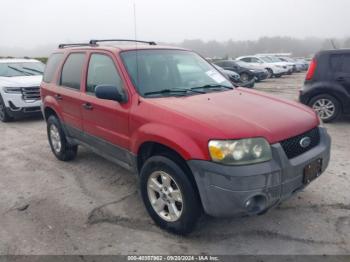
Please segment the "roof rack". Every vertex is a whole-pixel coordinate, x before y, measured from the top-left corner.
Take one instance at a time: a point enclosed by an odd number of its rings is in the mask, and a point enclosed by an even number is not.
[[[103,39],[101,40],[90,40],[89,44],[91,45],[95,45],[99,42],[130,42],[143,43],[151,45],[156,45],[156,42],[152,41],[143,41],[139,40],[123,39]]]
[[[87,43],[72,43],[70,44],[59,44],[58,48],[61,49],[67,47],[83,46],[91,46],[91,44]]]

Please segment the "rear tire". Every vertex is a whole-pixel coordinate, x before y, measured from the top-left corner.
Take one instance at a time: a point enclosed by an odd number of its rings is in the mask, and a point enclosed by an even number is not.
[[[10,121],[14,119],[10,116],[9,115],[6,109],[6,108],[5,104],[1,95],[0,96],[0,121],[1,121],[5,123]]]
[[[150,216],[159,227],[175,234],[186,235],[190,233],[194,228],[201,213],[201,203],[198,194],[190,180],[185,170],[178,164],[170,158],[162,156],[153,156],[146,161],[141,170],[140,175],[140,180],[141,194],[146,208]]]
[[[341,114],[341,105],[338,100],[334,97],[330,95],[326,94],[322,94],[312,98],[308,104],[310,107],[314,109],[319,116],[323,122],[330,122],[336,120]]]
[[[67,139],[60,122],[57,117],[53,116],[50,116],[47,121],[47,131],[49,143],[52,151],[56,157],[58,159],[62,161],[68,161],[72,160],[76,157],[77,153],[78,146],[76,145],[71,145],[67,140]]]

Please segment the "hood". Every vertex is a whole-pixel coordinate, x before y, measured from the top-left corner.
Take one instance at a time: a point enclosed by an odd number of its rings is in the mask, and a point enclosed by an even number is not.
[[[0,77],[0,87],[25,87],[40,86],[42,80],[42,76],[40,75],[36,75],[32,76],[27,76],[7,77]]]
[[[162,108],[162,110],[168,110],[169,116],[174,113],[187,119],[193,124],[198,124],[198,129],[202,129],[204,125],[210,130],[215,130],[216,135],[221,137],[208,137],[208,139],[236,139],[254,137],[264,137],[272,144],[303,133],[317,126],[319,121],[315,114],[311,109],[296,102],[281,99],[255,91],[242,88],[233,89],[235,90],[183,97],[158,98],[150,100],[153,105]],[[175,124],[173,121],[168,124]]]

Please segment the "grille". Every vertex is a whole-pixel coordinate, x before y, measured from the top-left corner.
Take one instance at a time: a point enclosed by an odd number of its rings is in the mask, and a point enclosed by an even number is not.
[[[320,138],[319,130],[318,128],[314,128],[309,131],[302,134],[285,140],[281,142],[281,144],[288,158],[290,159],[300,155],[305,152],[306,152],[319,144]],[[302,147],[300,144],[301,139],[305,138],[303,137],[309,137],[311,140],[310,144],[306,147]]]
[[[22,90],[22,95],[24,100],[39,100],[40,98],[40,88],[38,87],[23,87]]]

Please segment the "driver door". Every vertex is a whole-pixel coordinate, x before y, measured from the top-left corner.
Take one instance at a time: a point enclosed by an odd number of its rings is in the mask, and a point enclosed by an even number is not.
[[[125,92],[124,85],[112,54],[100,52],[90,54],[89,62],[87,67],[86,74],[85,92],[82,95],[82,105],[83,126],[86,142],[101,151],[108,154],[114,158],[123,162],[128,162],[129,134],[129,103],[122,103],[115,101],[100,99],[95,96],[95,88],[99,85],[112,85],[119,89],[120,92]]]

